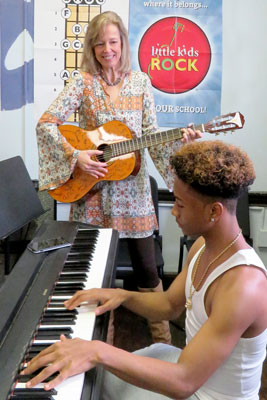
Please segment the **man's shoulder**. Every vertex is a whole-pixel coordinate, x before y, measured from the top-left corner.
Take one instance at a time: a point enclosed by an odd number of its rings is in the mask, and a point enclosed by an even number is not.
[[[265,302],[267,312],[267,283],[266,270],[258,265],[244,263],[235,266],[225,271],[222,275],[216,288],[216,295],[224,297],[232,298],[234,302],[236,301],[245,303],[246,301],[255,302],[255,306],[260,299]]]

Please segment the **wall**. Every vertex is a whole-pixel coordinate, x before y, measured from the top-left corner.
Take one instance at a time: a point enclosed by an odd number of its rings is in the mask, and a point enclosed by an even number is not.
[[[254,2],[247,0],[223,0],[223,64],[222,87],[221,114],[226,114],[230,112],[239,111],[245,116],[245,123],[244,128],[226,136],[222,134],[216,137],[241,147],[248,153],[254,163],[257,178],[251,189],[255,191],[267,191],[266,166],[266,158],[263,149],[267,149],[267,139],[266,128],[267,124],[266,101],[267,83],[266,64],[267,60],[266,43],[267,26],[266,22],[267,0],[258,0]],[[165,183],[155,169],[153,163],[149,160],[151,173],[157,179],[160,188],[166,188]],[[204,139],[213,140],[213,136],[205,133]]]
[[[175,218],[171,215],[172,203],[165,203],[161,202],[159,205],[159,220],[160,232],[163,237],[163,254],[165,265],[164,269],[166,273],[177,273],[178,269],[178,265],[180,244],[180,237],[184,235],[181,230],[177,225]],[[251,237],[253,240],[253,246],[265,265],[267,265],[267,207],[257,207],[253,206],[249,208],[250,214],[250,227]],[[57,208],[57,220],[68,220],[69,210],[69,204],[58,203]],[[187,253],[185,249],[184,256],[184,260]]]
[[[266,66],[267,62],[266,41],[267,26],[266,22],[267,0],[258,0],[254,2],[250,0],[223,0],[223,65],[222,88],[222,105],[221,110],[222,114],[238,110],[243,113],[246,120],[244,129],[232,135],[219,136],[223,139],[240,146],[247,151],[255,166],[257,178],[252,187],[252,191],[267,191],[266,168],[267,170],[265,151],[267,147],[267,136],[265,131],[267,123],[266,102],[267,83]],[[20,110],[0,112],[0,121],[2,140],[0,148],[0,160],[19,155],[22,156],[32,179],[38,179],[38,158],[35,134],[34,105],[30,104]],[[170,206],[162,204],[160,208],[160,224],[164,239],[164,255],[166,263],[168,269],[175,270],[179,244],[179,234],[174,220],[170,213]],[[266,208],[260,207],[251,207],[251,228],[253,239],[264,259],[266,259],[266,248],[262,247],[267,243],[267,227]],[[23,62],[25,54],[33,51],[31,42],[27,42],[27,37],[25,36],[22,52],[16,55]],[[160,188],[166,188],[164,182],[149,159],[150,173],[156,177]],[[116,4],[122,3],[116,0]]]
[[[267,181],[265,177],[266,159],[263,149],[267,147],[267,136],[264,131],[267,124],[266,103],[267,80],[266,69],[267,60],[266,43],[267,24],[266,26],[267,0],[258,0],[254,2],[247,0],[223,0],[223,66],[222,89],[222,103],[221,112],[226,113],[238,110],[244,114],[246,121],[244,129],[235,133],[234,135],[220,136],[220,138],[241,146],[248,152],[254,162],[257,175],[257,179],[253,186],[253,191],[267,191]],[[0,160],[18,155],[22,156],[33,180],[38,178],[38,158],[35,134],[35,125],[33,105],[30,104],[20,110],[0,112],[0,118],[2,141],[0,149]],[[32,43],[25,34],[22,51],[15,56],[21,58],[21,62],[33,52]],[[157,178],[160,187],[166,187],[150,161],[152,174]],[[119,13],[121,1],[113,0]]]
[[[163,253],[165,264],[165,272],[170,272],[172,273],[177,272],[179,255],[180,237],[183,235],[181,230],[177,225],[174,218],[171,213],[172,204],[166,203],[160,203],[160,231],[163,236]],[[253,240],[253,246],[255,250],[261,258],[264,264],[267,265],[267,207],[256,207],[252,206],[250,209],[250,227],[251,237]],[[187,253],[185,249],[184,258]]]

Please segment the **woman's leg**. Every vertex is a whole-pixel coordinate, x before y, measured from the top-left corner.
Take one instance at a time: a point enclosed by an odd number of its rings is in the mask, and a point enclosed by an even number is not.
[[[129,252],[132,263],[132,265],[136,278],[138,287],[151,288],[155,288],[159,283],[159,278],[156,263],[155,256],[154,241],[153,236],[148,236],[150,237],[139,239],[127,239],[128,244]]]
[[[133,268],[136,276],[138,288],[139,292],[158,292],[163,290],[161,280],[159,279],[156,265],[153,236],[142,239],[128,239],[128,244]],[[164,343],[171,344],[171,338],[169,325],[169,321],[147,321],[151,332],[153,342],[155,343],[159,342]]]

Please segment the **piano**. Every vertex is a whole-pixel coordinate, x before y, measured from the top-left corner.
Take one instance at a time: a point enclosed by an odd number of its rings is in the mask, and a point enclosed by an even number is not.
[[[59,340],[59,334],[64,333],[68,338],[79,337],[87,340],[96,339],[105,341],[107,332],[108,318],[107,314],[95,318],[94,310],[96,305],[83,305],[72,311],[66,310],[63,305],[64,300],[71,297],[76,290],[98,287],[111,287],[114,281],[115,273],[115,264],[118,242],[118,232],[112,229],[98,229],[89,225],[75,222],[57,221],[45,221],[41,226],[36,234],[35,238],[42,239],[62,236],[71,243],[71,246],[43,253],[34,253],[26,249],[0,289],[0,364],[1,368],[0,381],[0,400],[38,399],[47,400],[100,400],[102,368],[95,368],[85,373],[71,377],[50,392],[43,391],[43,383],[32,389],[25,389],[25,383],[19,373],[25,362],[55,340]]]

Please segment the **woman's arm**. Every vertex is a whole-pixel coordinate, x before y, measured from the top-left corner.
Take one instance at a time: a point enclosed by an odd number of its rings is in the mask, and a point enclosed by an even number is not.
[[[39,184],[40,190],[52,189],[62,184],[68,180],[77,162],[77,158],[73,156],[74,149],[65,139],[58,129],[58,126],[63,124],[73,112],[79,108],[81,103],[83,89],[82,76],[71,81],[64,88],[42,116],[39,121],[36,128],[39,157]]]

